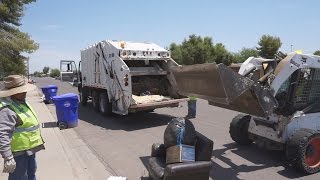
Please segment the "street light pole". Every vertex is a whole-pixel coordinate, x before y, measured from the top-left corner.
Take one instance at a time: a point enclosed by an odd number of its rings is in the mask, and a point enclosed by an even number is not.
[[[25,59],[25,64],[27,76],[28,80],[29,78],[29,57]]]
[[[28,56],[27,63],[27,74],[28,72],[27,76],[28,74],[28,80],[29,78],[30,73],[29,70],[29,58]]]

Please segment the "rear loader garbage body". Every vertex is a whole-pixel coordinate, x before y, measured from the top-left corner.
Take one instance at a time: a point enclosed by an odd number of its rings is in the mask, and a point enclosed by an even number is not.
[[[156,108],[167,107],[174,107],[178,106],[179,102],[186,101],[186,98],[182,98],[176,93],[171,75],[169,71],[170,67],[178,65],[170,56],[170,52],[152,43],[142,43],[115,41],[102,41],[81,51],[81,73],[79,88],[80,97],[83,105],[88,99],[92,99],[93,108],[105,114],[115,113],[125,115],[131,112],[144,111],[149,111]]]

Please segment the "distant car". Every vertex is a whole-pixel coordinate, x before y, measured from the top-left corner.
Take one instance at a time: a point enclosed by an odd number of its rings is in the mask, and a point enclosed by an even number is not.
[[[33,79],[29,79],[28,82],[28,83],[33,84],[37,82]]]

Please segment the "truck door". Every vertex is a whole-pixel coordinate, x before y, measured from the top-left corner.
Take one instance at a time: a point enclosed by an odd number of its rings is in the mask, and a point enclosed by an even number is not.
[[[60,63],[60,80],[63,81],[69,82],[75,86],[79,85],[78,84],[78,72],[75,61],[73,60],[61,60]]]

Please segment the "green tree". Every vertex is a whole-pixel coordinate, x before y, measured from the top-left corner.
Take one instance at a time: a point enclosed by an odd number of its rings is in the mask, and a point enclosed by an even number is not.
[[[314,52],[314,55],[316,55],[320,56],[320,50],[318,50]]]
[[[50,77],[56,77],[60,76],[60,70],[55,68],[56,69],[51,69],[50,73]]]
[[[32,2],[35,2],[35,0],[1,0],[0,3],[0,70],[4,76],[11,74],[25,74],[26,70],[25,69],[24,61],[27,58],[21,54],[26,53],[31,53],[38,49],[38,44],[33,41],[27,33],[22,32],[17,28],[21,25],[20,22],[22,15],[23,17],[24,6]]]
[[[186,39],[182,42],[181,47],[181,55],[183,64],[201,64],[210,61],[210,59],[212,59],[213,46],[212,39],[209,37],[201,38],[203,37],[193,34],[189,36],[189,39]]]
[[[234,62],[241,63],[243,62],[250,57],[258,57],[259,55],[258,51],[254,48],[242,48],[242,49],[239,53],[235,53],[233,54],[234,58]]]
[[[177,45],[176,43],[172,43],[170,46],[171,55],[173,59],[177,61],[180,64],[184,64],[188,65],[193,64],[199,64],[207,62],[211,60],[212,62],[213,58],[212,53],[214,49],[213,50],[213,46],[212,39],[209,37],[205,37],[203,38],[194,34],[193,34],[188,37],[188,39],[184,39],[184,40],[181,45]]]
[[[40,77],[41,73],[37,71],[36,71],[32,74],[36,77]]]
[[[177,63],[182,64],[183,64],[182,57],[182,53],[180,45],[178,45],[175,43],[171,43],[169,49],[171,52],[171,56]]]
[[[279,50],[282,44],[280,38],[275,36],[267,35],[263,35],[260,39],[258,43],[259,47],[257,47],[258,52],[261,57],[270,59],[274,58],[274,56]]]
[[[181,45],[175,43],[171,43],[170,48],[172,58],[180,64],[184,64],[188,65],[191,64],[212,63],[210,62],[222,63],[226,65],[230,65],[235,59],[234,55],[226,49],[226,47],[221,43],[214,44],[211,37],[205,37],[203,38],[194,34],[193,34],[188,37],[188,39],[184,39]]]
[[[229,52],[228,51],[222,43],[217,43],[214,47],[214,53],[213,62],[217,63],[218,64],[222,63],[226,65],[230,65],[232,63],[233,59],[233,57],[231,53]]]
[[[43,70],[43,74],[48,74],[48,73],[50,69],[49,67],[44,67]]]

